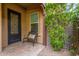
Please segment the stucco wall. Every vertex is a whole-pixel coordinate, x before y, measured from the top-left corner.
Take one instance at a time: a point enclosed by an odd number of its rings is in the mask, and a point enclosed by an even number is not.
[[[2,8],[2,4],[0,2],[0,53],[2,50],[2,11],[1,13],[2,9],[1,6]]]
[[[3,32],[2,37],[2,42],[3,48],[8,46],[8,20],[7,15],[8,17],[7,12],[7,10],[8,8],[18,12],[21,13],[21,40],[23,41],[24,36],[27,36],[28,32],[29,32],[31,27],[30,26],[30,14],[33,12],[38,12],[39,18],[39,35],[40,37],[38,39],[38,43],[43,43],[43,24],[44,18],[43,20],[43,15],[42,11],[40,7],[33,8],[29,8],[25,9],[20,6],[16,4],[2,4],[2,10],[3,8],[2,12],[3,16],[1,17],[3,18],[2,23],[3,27],[2,25],[3,29],[2,27],[2,34]],[[25,38],[25,40],[26,40],[26,39]]]
[[[27,10],[25,10],[19,6],[15,4],[2,4],[3,8],[2,6],[3,10],[3,18],[2,16],[3,20],[2,19],[3,23],[3,36],[2,43],[3,47],[9,46],[8,45],[8,20],[7,15],[8,17],[7,12],[7,10],[8,8],[18,12],[21,13],[21,41],[23,38],[24,33],[25,34],[27,30],[26,29],[26,18],[25,20],[26,14],[25,16],[26,11]]]
[[[39,16],[38,21],[39,21],[38,26],[38,34],[39,36],[37,42],[43,44],[43,20],[44,22],[43,18],[43,14],[41,9],[39,8],[41,7],[37,7],[35,8],[28,8],[26,11],[26,16],[27,22],[26,20],[27,24],[27,29],[28,27],[27,32],[28,33],[30,31],[31,27],[30,28],[31,25],[30,20],[31,16],[30,18],[31,13],[36,12],[38,13],[38,18]]]

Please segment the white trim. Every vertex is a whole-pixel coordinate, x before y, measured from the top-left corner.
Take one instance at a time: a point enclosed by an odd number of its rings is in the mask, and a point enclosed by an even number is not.
[[[40,22],[32,22],[34,23],[30,23],[33,24],[38,23]]]

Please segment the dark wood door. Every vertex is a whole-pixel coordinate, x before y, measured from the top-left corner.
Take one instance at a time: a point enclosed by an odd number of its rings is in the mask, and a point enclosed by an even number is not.
[[[8,44],[11,44],[16,42],[21,41],[21,17],[20,13],[16,12],[12,10],[8,9]]]

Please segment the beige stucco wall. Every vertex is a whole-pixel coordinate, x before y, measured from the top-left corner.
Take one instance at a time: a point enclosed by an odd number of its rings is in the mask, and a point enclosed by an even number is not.
[[[2,4],[0,2],[0,53],[2,50],[2,11],[1,13],[2,9]]]
[[[31,27],[30,26],[30,14],[33,12],[38,12],[39,18],[39,35],[40,37],[38,39],[38,43],[43,43],[43,23],[44,19],[43,21],[43,15],[42,11],[38,6],[37,8],[25,9],[20,6],[16,4],[2,4],[2,15],[3,13],[2,18],[2,28],[3,26],[2,31],[2,46],[3,48],[8,46],[8,20],[7,15],[8,17],[7,12],[7,10],[8,8],[18,12],[21,13],[21,40],[23,41],[24,36],[27,36],[28,32],[29,32]]]

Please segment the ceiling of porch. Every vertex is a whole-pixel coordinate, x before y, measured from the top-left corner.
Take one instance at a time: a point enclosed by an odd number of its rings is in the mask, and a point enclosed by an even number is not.
[[[24,8],[33,7],[37,7],[41,5],[43,3],[19,3],[17,4]]]

